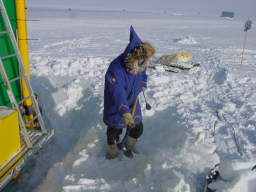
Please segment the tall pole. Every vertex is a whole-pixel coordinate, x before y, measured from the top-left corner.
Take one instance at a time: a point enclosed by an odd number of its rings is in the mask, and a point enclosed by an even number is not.
[[[17,23],[17,29],[18,39],[17,39],[20,51],[23,61],[25,69],[28,75],[28,80],[30,80],[31,73],[30,70],[29,49],[28,40],[27,19],[27,5],[26,0],[15,0],[16,5]],[[33,104],[32,99],[29,99],[24,102],[24,106],[26,111],[26,118],[25,118],[27,122],[33,119],[34,115],[33,114]],[[29,89],[25,79],[23,77],[21,80],[22,94],[23,98],[27,98],[28,97],[32,95],[30,94]],[[27,127],[32,129],[35,127],[34,123],[32,123]],[[25,74],[20,74],[23,75]]]
[[[27,20],[27,13],[26,0],[16,0],[16,7],[18,32],[18,42],[20,50],[25,67],[30,79],[30,69],[29,52],[28,39]]]
[[[245,35],[244,37],[243,48],[241,60],[241,66],[243,62],[243,60],[244,50],[246,45],[247,39],[247,34],[248,30],[250,30],[252,26],[252,22],[248,17],[248,19],[245,23],[244,29]]]
[[[243,62],[243,57],[246,43],[247,39],[247,32],[246,30],[244,37],[243,47],[241,59],[241,66]]]

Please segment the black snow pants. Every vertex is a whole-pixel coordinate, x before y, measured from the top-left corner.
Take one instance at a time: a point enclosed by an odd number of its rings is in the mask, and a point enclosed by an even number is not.
[[[119,138],[122,133],[123,129],[121,128],[116,128],[108,127],[107,130],[107,141],[108,145],[112,145],[119,142]],[[137,139],[142,135],[143,131],[143,123],[139,123],[141,124],[136,124],[136,126],[134,128],[130,129],[130,131],[129,136],[133,138]]]

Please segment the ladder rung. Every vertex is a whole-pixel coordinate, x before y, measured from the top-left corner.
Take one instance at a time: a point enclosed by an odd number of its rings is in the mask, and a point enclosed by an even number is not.
[[[38,117],[39,116],[35,116],[33,119],[27,122],[26,121],[26,125],[28,125],[35,121]]]
[[[8,31],[0,31],[0,34],[8,34],[10,32]]]
[[[32,96],[31,96],[24,98],[24,99],[17,103],[19,105],[23,103],[25,101],[29,99],[32,99]]]
[[[42,136],[42,133],[38,131],[33,131],[35,130],[32,131],[28,130],[29,136],[32,142],[34,142],[32,141],[41,136]]]
[[[2,60],[8,59],[14,57],[18,55],[16,54],[12,54],[10,55],[1,57]]]
[[[19,76],[15,78],[10,80],[10,84],[11,83],[13,82],[21,79],[21,76]]]

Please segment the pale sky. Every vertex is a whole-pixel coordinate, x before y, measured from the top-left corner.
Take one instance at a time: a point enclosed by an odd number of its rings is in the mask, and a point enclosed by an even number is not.
[[[189,11],[207,13],[207,12],[218,13],[224,10],[229,11],[233,11],[240,15],[256,17],[256,0],[28,0],[28,5],[31,7],[52,7],[67,8],[67,7],[83,9],[118,10],[124,9],[131,10],[159,11]]]

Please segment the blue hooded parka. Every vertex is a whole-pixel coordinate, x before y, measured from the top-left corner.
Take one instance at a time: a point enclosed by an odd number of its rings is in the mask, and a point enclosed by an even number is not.
[[[111,62],[107,71],[105,75],[104,103],[104,109],[103,120],[106,125],[112,128],[126,128],[126,126],[122,116],[125,113],[131,112],[134,104],[143,87],[147,87],[147,78],[146,71],[136,74],[132,74],[126,71],[125,66],[125,59],[128,54],[133,52],[138,45],[142,43],[139,37],[136,33],[132,26],[130,28],[130,41],[126,48],[124,52]],[[142,123],[141,107],[138,101],[137,103],[135,114],[133,118],[136,124]]]

